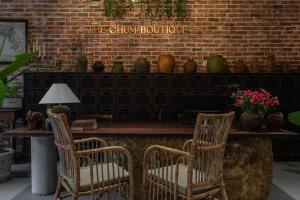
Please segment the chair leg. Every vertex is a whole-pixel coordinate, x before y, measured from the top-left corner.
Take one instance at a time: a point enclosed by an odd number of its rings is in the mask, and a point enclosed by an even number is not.
[[[62,191],[63,188],[61,182],[61,178],[59,178],[59,179],[56,191],[55,196],[55,200],[60,200],[60,195]]]
[[[80,198],[76,195],[73,195],[73,200],[78,200]]]
[[[224,181],[222,181],[221,186],[221,195],[223,200],[228,200],[228,199],[225,187]]]

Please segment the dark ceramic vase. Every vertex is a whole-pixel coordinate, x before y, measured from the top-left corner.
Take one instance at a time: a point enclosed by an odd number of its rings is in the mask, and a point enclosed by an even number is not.
[[[266,125],[269,130],[275,131],[280,130],[282,124],[284,119],[284,117],[283,113],[279,112],[277,113],[273,113],[268,115],[266,119]]]
[[[77,72],[86,72],[88,65],[88,60],[86,56],[82,55],[78,57],[77,61],[76,65],[77,63]]]
[[[189,59],[184,65],[183,68],[184,66],[184,73],[196,73],[197,71],[197,64],[193,59]]]
[[[263,122],[261,117],[259,115],[252,112],[243,112],[240,117],[241,129],[247,131],[259,131],[261,129],[262,125]]]
[[[160,57],[159,55],[158,64],[158,69],[159,73],[173,73],[175,66],[175,58],[171,55],[161,55]]]
[[[148,73],[150,69],[150,65],[149,61],[145,58],[141,57],[142,58],[138,58],[134,63],[134,72],[139,73]]]
[[[100,61],[96,61],[92,66],[93,71],[97,73],[102,73],[104,71],[105,67],[105,65]]]

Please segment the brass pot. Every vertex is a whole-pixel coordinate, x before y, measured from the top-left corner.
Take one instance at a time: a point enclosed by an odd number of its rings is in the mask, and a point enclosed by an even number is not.
[[[193,59],[189,59],[184,65],[183,68],[184,66],[184,73],[196,73],[197,71],[197,64]]]
[[[210,73],[224,73],[226,68],[227,63],[225,59],[222,56],[218,55],[214,55],[216,56],[212,56],[207,59],[207,71]]]
[[[149,61],[145,58],[141,57],[142,58],[138,58],[134,63],[134,72],[139,73],[148,73],[150,69],[150,65]]]
[[[175,66],[175,60],[173,56],[171,55],[161,55],[160,57],[159,55],[158,64],[158,69],[159,73],[173,73]]]

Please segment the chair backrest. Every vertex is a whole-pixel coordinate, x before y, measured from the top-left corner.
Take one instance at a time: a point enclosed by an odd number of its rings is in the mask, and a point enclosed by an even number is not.
[[[190,153],[192,156],[193,160],[190,162],[189,169],[193,177],[189,177],[191,183],[195,185],[200,184],[210,184],[214,182],[218,182],[222,177],[223,165],[224,154],[227,138],[235,115],[234,111],[226,114],[207,114],[199,113],[197,117],[193,138],[190,148]]]
[[[52,128],[55,138],[55,145],[57,146],[60,160],[60,174],[66,178],[74,178],[75,169],[77,168],[76,166],[75,153],[76,149],[71,131],[68,122],[67,118],[65,114],[54,114],[49,110],[47,111],[48,117],[49,117],[51,122]]]

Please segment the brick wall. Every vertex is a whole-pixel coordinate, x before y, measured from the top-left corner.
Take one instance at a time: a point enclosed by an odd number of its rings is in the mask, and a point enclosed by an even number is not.
[[[68,69],[74,69],[78,53],[75,49],[76,37],[76,31],[79,27],[84,30],[88,28],[92,21],[97,21],[102,25],[165,25],[186,26],[190,27],[189,34],[158,34],[146,35],[136,34],[126,35],[92,34],[87,47],[87,52],[90,62],[101,60],[110,68],[113,60],[117,56],[122,56],[128,72],[136,57],[145,56],[152,62],[152,71],[155,71],[157,58],[160,54],[169,53],[176,57],[177,71],[182,71],[181,67],[187,58],[194,58],[200,66],[206,57],[213,54],[222,54],[231,64],[238,59],[245,60],[249,65],[255,57],[263,64],[266,56],[274,53],[279,61],[286,61],[295,67],[300,66],[300,0],[189,0],[189,15],[187,21],[181,22],[175,19],[151,20],[140,19],[137,15],[139,8],[138,4],[121,20],[111,20],[104,17],[102,4],[96,5],[88,3],[84,0],[0,0],[0,18],[19,19],[29,19],[29,39],[31,44],[37,39],[46,46],[47,56],[54,56],[58,47],[63,59],[63,68]],[[205,71],[204,67],[199,67],[199,71]]]

